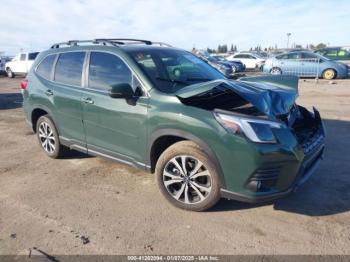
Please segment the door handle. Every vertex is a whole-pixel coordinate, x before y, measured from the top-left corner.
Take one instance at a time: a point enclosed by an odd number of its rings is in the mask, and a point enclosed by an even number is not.
[[[45,91],[45,94],[48,96],[52,96],[53,95],[53,91],[49,89]]]
[[[87,98],[82,98],[82,101],[87,104],[92,104],[95,102],[89,97]]]

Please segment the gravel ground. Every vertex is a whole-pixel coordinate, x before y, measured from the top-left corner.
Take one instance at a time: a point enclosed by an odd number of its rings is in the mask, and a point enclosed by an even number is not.
[[[50,159],[43,154],[32,132],[26,127],[21,107],[21,96],[19,92],[20,78],[12,79],[0,77],[0,254],[27,254],[30,248],[36,247],[50,254],[232,254],[350,254],[350,173],[350,80],[328,81],[301,80],[299,103],[310,108],[314,105],[319,109],[324,119],[328,134],[326,156],[316,174],[302,187],[296,193],[274,203],[259,205],[244,204],[235,201],[221,200],[217,206],[208,212],[197,213],[180,210],[167,203],[159,193],[152,175],[136,169],[95,157],[89,157],[72,151],[66,159],[54,160]]]

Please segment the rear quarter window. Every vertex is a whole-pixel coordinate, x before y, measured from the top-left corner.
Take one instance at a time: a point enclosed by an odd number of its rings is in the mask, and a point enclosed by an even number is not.
[[[36,73],[40,76],[48,80],[50,80],[51,76],[52,69],[54,61],[55,61],[56,55],[49,55],[43,59],[39,65],[36,70]]]
[[[85,52],[66,52],[68,53],[64,53],[60,54],[56,65],[54,76],[54,81],[68,85],[81,86],[83,66],[85,56]]]

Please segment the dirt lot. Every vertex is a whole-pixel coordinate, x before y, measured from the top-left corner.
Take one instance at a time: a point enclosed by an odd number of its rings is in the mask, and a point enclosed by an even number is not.
[[[313,80],[301,80],[299,103],[310,108],[313,104],[321,111],[328,132],[326,156],[318,171],[303,187],[287,198],[269,204],[259,205],[244,204],[233,201],[223,200],[212,210],[202,213],[186,212],[173,207],[165,201],[158,191],[152,175],[96,157],[89,157],[73,152],[66,159],[52,160],[45,156],[38,145],[35,137],[26,126],[21,108],[19,88],[20,79],[8,79],[0,76],[0,254],[27,254],[29,248],[36,247],[50,254],[235,254],[350,254],[350,80],[336,81],[332,84],[327,81],[321,81],[316,85]]]

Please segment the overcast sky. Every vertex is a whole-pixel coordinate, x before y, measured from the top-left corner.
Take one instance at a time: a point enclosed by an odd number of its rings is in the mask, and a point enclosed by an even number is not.
[[[14,55],[21,49],[33,51],[47,49],[51,44],[71,39],[90,39],[100,37],[123,37],[138,38],[166,42],[178,47],[189,49],[195,45],[198,48],[216,48],[218,44],[236,44],[241,51],[255,45],[285,47],[287,40],[286,32],[292,33],[290,42],[299,44],[316,43],[322,42],[333,45],[350,45],[350,0],[326,1],[308,1],[268,0],[258,1],[240,0],[236,1],[222,0],[151,0],[144,1],[132,0],[93,0],[89,1],[41,0],[15,0],[2,2],[0,9],[0,50]]]

